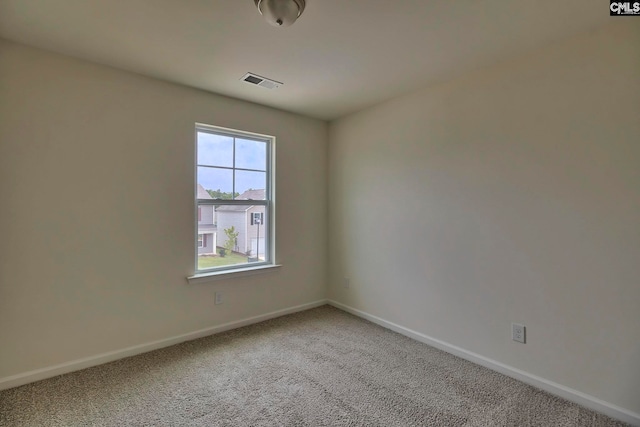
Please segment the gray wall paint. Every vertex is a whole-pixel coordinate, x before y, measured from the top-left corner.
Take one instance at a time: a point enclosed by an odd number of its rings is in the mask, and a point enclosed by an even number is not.
[[[404,96],[332,123],[330,130],[330,297],[342,303],[492,359],[640,413],[640,120],[640,26],[631,18],[443,85]],[[524,345],[510,341],[510,322],[525,323],[529,342]],[[350,290],[342,288],[342,277],[351,277]]]

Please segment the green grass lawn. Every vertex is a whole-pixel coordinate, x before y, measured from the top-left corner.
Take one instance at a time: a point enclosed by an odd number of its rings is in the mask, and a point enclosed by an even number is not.
[[[247,263],[247,255],[240,255],[235,253],[231,253],[226,255],[225,257],[217,256],[198,256],[198,269],[205,269],[215,267]]]

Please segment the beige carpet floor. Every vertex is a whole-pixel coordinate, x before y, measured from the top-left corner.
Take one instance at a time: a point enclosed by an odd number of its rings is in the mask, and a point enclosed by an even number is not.
[[[0,426],[393,426],[620,426],[624,424],[571,403],[328,306],[318,308],[88,369],[0,392]]]

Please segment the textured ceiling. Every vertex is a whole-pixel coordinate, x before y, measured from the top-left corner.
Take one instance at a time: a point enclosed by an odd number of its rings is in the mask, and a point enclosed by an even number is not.
[[[292,27],[276,28],[267,24],[258,13],[252,0],[0,0],[0,37],[150,76],[322,119],[334,119],[414,89],[442,82],[467,71],[487,66],[579,32],[596,28],[610,21],[608,6],[601,0],[538,0],[532,1],[484,0],[308,0],[305,12]],[[250,85],[239,80],[248,71],[285,83],[280,89],[270,90]]]

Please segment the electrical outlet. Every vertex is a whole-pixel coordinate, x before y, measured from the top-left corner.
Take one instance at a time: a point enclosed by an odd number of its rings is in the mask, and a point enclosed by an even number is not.
[[[215,305],[218,305],[223,303],[223,296],[221,292],[215,292],[214,295],[214,301]]]
[[[343,286],[345,289],[349,289],[350,287],[350,278],[346,277],[344,277],[343,280]]]
[[[524,344],[526,341],[526,329],[524,325],[520,324],[512,323],[512,340],[519,342]]]

